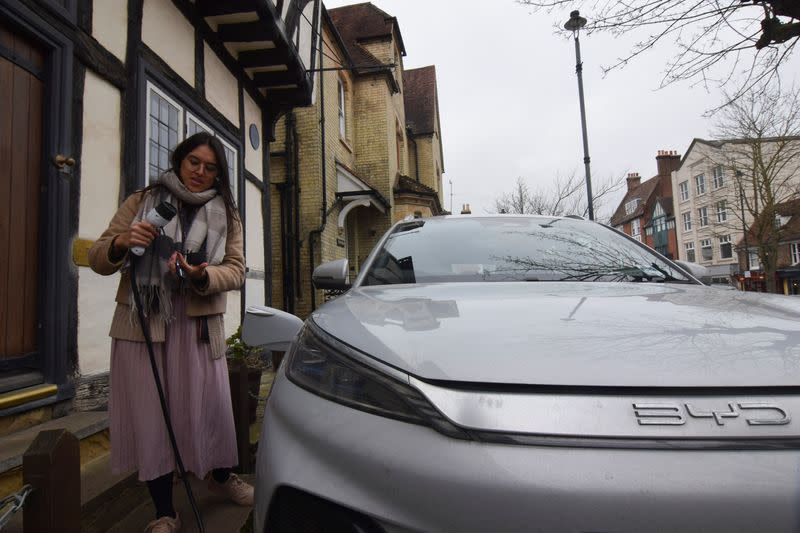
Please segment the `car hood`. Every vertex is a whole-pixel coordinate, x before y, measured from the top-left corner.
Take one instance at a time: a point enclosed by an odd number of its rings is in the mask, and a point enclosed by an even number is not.
[[[355,288],[312,313],[312,320],[327,333],[374,358],[424,380],[539,385],[578,386],[697,387],[800,386],[800,298],[717,290],[706,286],[656,283],[503,282],[400,285]]]

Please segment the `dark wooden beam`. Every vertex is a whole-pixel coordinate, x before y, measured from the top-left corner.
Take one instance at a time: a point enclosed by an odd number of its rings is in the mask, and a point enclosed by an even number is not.
[[[276,71],[274,72],[258,72],[253,74],[253,80],[256,85],[260,87],[267,87],[294,84],[299,84],[302,80],[296,71]]]
[[[278,35],[273,26],[260,21],[248,22],[229,24],[219,24],[217,33],[221,41],[226,42],[272,41],[276,39]]]
[[[289,60],[289,56],[286,50],[282,48],[273,48],[271,49],[261,49],[257,50],[243,51],[238,54],[238,61],[241,66],[245,68],[286,64]]]
[[[201,16],[205,17],[227,15],[245,12],[255,12],[256,8],[253,0],[227,0],[223,1],[217,0],[197,0],[195,4],[197,9]]]
[[[245,87],[248,93],[261,108],[265,107],[267,103],[263,95],[259,92],[257,87],[252,83],[247,75],[235,59],[225,47],[218,35],[214,32],[203,18],[199,16],[193,4],[186,0],[173,0],[173,3],[193,25],[199,31],[209,46],[226,66],[230,72],[243,81]]]

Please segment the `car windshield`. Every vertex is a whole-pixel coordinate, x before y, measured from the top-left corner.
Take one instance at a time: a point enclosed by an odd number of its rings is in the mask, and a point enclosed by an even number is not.
[[[461,218],[419,219],[397,225],[377,253],[363,279],[362,285],[441,282],[542,281],[609,281],[694,283],[687,276],[661,257],[605,226],[577,219],[552,217],[465,217]]]

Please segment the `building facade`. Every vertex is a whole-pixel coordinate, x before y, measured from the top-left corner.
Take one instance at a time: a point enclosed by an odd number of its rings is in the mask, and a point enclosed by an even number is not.
[[[761,197],[766,194],[770,196],[775,205],[797,197],[800,192],[800,158],[783,163],[769,178],[748,178],[778,162],[771,153],[776,145],[774,141],[766,140],[759,143],[765,165],[754,163],[750,150],[751,141],[737,139],[710,141],[696,138],[692,142],[673,176],[673,190],[678,230],[679,259],[698,263],[708,268],[712,282],[727,283],[738,280],[741,289],[757,288],[764,277],[750,271],[758,262],[757,243],[752,237],[746,243],[745,232],[754,222],[754,214],[768,205]],[[740,266],[739,248],[749,250],[750,269]],[[767,179],[771,182],[768,186],[763,182]]]
[[[126,196],[145,186],[167,168],[171,151],[178,142],[201,129],[213,132],[225,146],[236,200],[243,216],[248,273],[243,291],[230,294],[227,325],[229,332],[237,327],[244,304],[269,301],[271,284],[264,284],[271,254],[269,206],[270,143],[277,118],[293,108],[313,103],[317,56],[322,9],[321,0],[240,0],[235,2],[169,0],[0,0],[0,163],[9,170],[0,179],[0,335],[0,418],[38,409],[44,420],[56,405],[69,404],[89,379],[108,380],[110,341],[108,334],[118,276],[100,277],[89,269],[86,253]]]
[[[405,48],[398,20],[369,3],[324,10],[322,18],[323,53],[318,56],[319,96],[313,106],[292,110],[277,123],[270,170],[273,255],[271,260],[273,305],[304,317],[325,300],[325,293],[315,290],[311,282],[314,267],[325,261],[348,258],[351,280],[358,274],[361,265],[378,239],[395,222],[407,216],[428,216],[442,214],[442,174],[444,170],[434,66],[404,70]]]
[[[638,173],[630,173],[626,179],[627,189],[626,194],[611,219],[611,225],[654,249],[668,258],[677,258],[676,224],[673,206],[671,175],[680,162],[680,157],[676,152],[662,150],[656,155],[657,174],[643,183]]]

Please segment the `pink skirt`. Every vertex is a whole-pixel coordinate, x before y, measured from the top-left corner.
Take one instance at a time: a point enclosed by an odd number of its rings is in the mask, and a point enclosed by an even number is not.
[[[237,466],[238,458],[226,357],[212,359],[209,344],[198,341],[199,319],[186,316],[184,296],[176,295],[173,301],[175,320],[167,326],[165,343],[153,343],[155,355],[178,447],[185,469],[202,479],[211,469]],[[177,469],[165,424],[145,342],[112,339],[110,380],[111,396],[109,401],[112,471],[116,474],[137,470],[141,481],[154,479]]]

